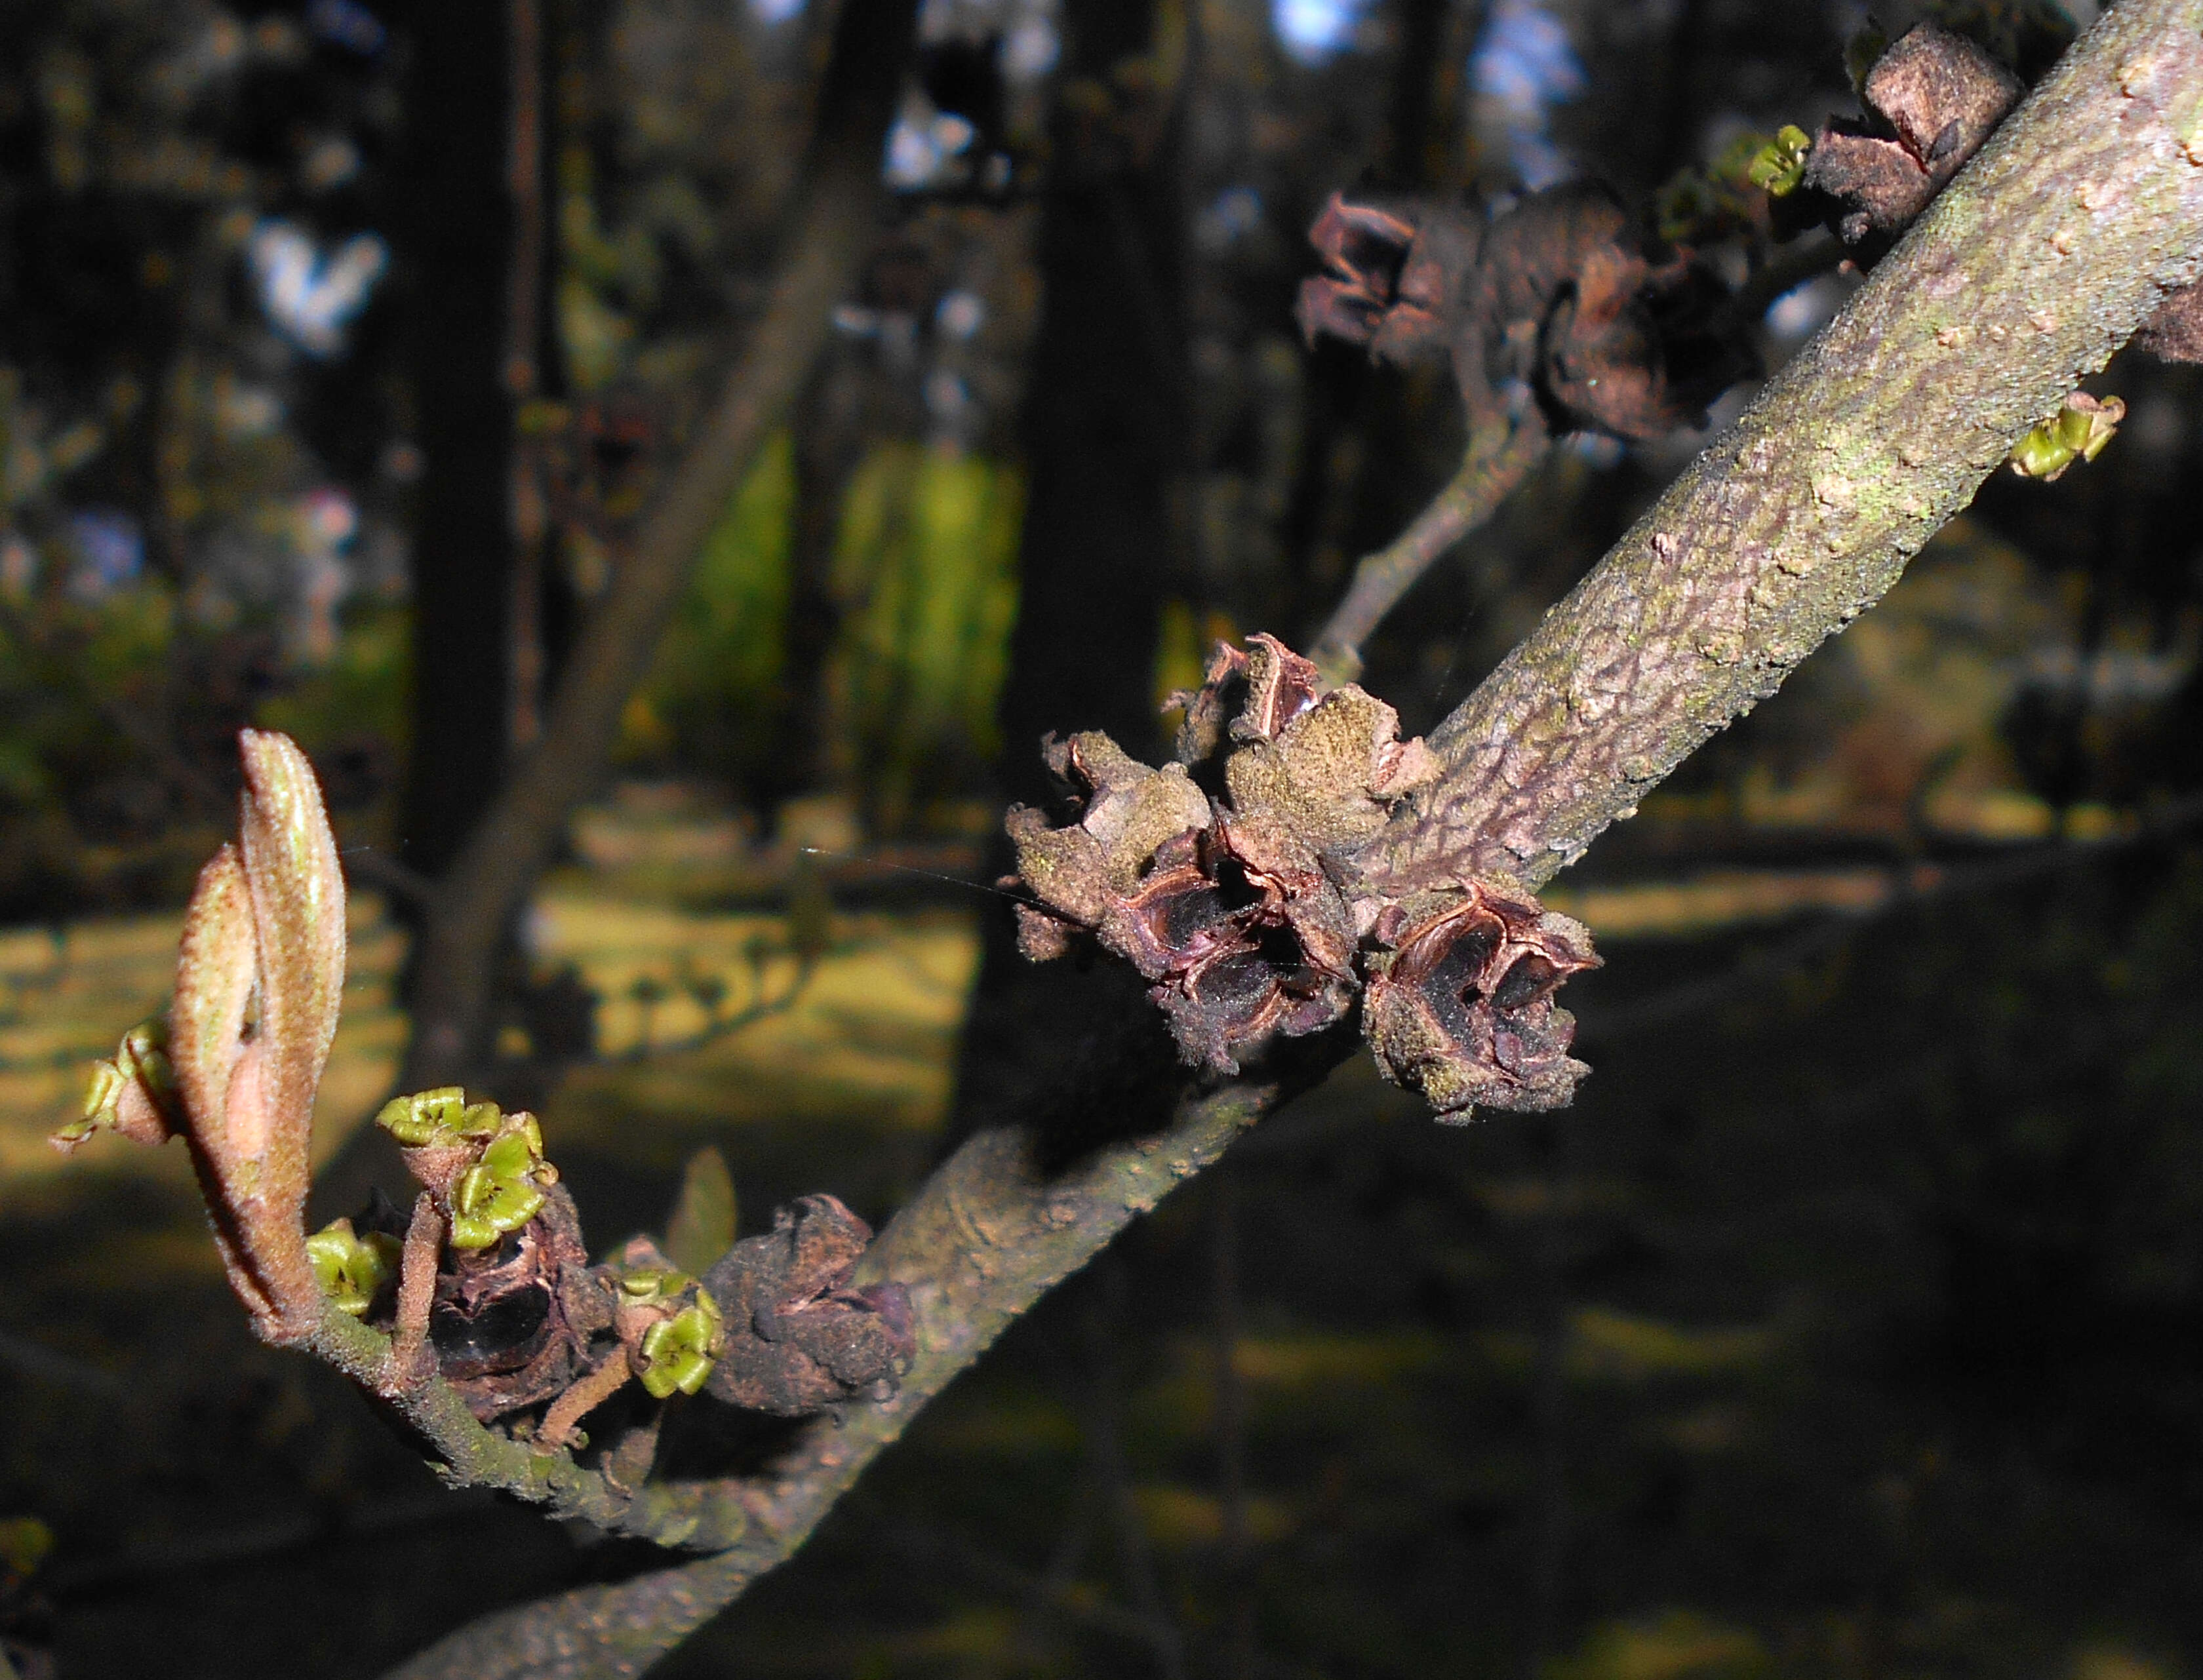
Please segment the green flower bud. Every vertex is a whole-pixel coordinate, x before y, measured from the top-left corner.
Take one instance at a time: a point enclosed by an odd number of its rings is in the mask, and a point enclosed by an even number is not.
[[[1747,180],[1775,197],[1787,197],[1802,184],[1807,159],[1812,147],[1812,139],[1796,125],[1784,125],[1773,139],[1757,150],[1746,168]]]
[[[2013,448],[2010,463],[2017,475],[2053,481],[2075,461],[2093,462],[2110,442],[2124,416],[2125,404],[2116,397],[2099,400],[2080,392],[2067,398],[2058,414],[2029,431]]]
[[[182,1099],[168,1051],[168,1022],[157,1015],[135,1025],[124,1035],[113,1058],[93,1064],[80,1117],[60,1128],[50,1141],[66,1152],[86,1141],[98,1129],[115,1130],[136,1141],[157,1144],[181,1127]]]
[[[306,1253],[322,1291],[340,1310],[353,1317],[363,1316],[381,1288],[398,1270],[402,1246],[393,1236],[380,1232],[356,1235],[349,1219],[340,1218],[305,1239]]]
[[[622,1273],[618,1278],[618,1285],[623,1298],[637,1306],[676,1298],[695,1281],[691,1276],[676,1270],[645,1268]]]
[[[639,1375],[647,1393],[661,1400],[676,1392],[694,1394],[705,1385],[716,1359],[720,1336],[720,1314],[708,1293],[698,1287],[694,1304],[677,1314],[650,1327],[641,1341]]]

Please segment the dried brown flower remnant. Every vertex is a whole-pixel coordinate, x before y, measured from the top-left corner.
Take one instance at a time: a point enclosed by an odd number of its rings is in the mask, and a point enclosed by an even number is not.
[[[1369,984],[1365,1028],[1381,1070],[1391,1082],[1420,1089],[1444,1118],[1462,1122],[1474,1105],[1515,1111],[1541,1111],[1565,1105],[1589,1068],[1568,1056],[1574,1017],[1554,1004],[1554,992],[1571,974],[1598,965],[1587,930],[1571,918],[1543,909],[1534,899],[1487,883],[1474,883],[1466,895],[1400,931],[1397,950]]]
[[[537,1215],[493,1247],[477,1251],[450,1250],[436,1282],[430,1334],[440,1371],[480,1419],[487,1420],[555,1398],[588,1368],[590,1341],[613,1328],[613,1302],[610,1288],[590,1265],[575,1205],[562,1185],[547,1188]]]
[[[1568,975],[1597,964],[1586,930],[1521,892],[1482,882],[1420,881],[1404,894],[1364,873],[1361,856],[1406,796],[1437,780],[1442,767],[1421,740],[1399,740],[1397,713],[1353,684],[1323,691],[1314,665],[1265,634],[1240,649],[1220,647],[1201,691],[1187,696],[1176,763],[1159,772],[1135,764],[1100,736],[1050,749],[1057,769],[1082,769],[1093,793],[1079,822],[1051,829],[1037,811],[1013,811],[1008,825],[1037,905],[1022,906],[1028,956],[1052,954],[1081,933],[1134,964],[1166,1015],[1187,1063],[1231,1072],[1273,1039],[1313,1034],[1346,1018],[1368,976],[1364,1025],[1390,1077],[1423,1090],[1443,1112],[1458,1115],[1474,1103],[1511,1109],[1563,1104],[1585,1069],[1566,1055],[1574,1023],[1552,998]],[[1133,829],[1107,813],[1145,809],[1167,785],[1218,788],[1202,820],[1150,846],[1147,830],[1128,852],[1113,851]],[[1171,806],[1174,823],[1193,816],[1190,803]]]
[[[1915,219],[2016,105],[2025,90],[2019,79],[1971,40],[1930,23],[1911,29],[1879,57],[1863,80],[1860,97],[1869,113],[1864,123],[1831,121],[1818,136],[1805,165],[1805,184],[1839,201],[1835,231],[1855,245],[1872,233],[1894,234]]]
[[[2173,363],[2203,363],[2203,281],[2170,292],[2158,309],[2143,322],[2134,340],[2135,346],[2162,360]]]
[[[1727,289],[1686,251],[1652,251],[1617,198],[1602,185],[1580,181],[1531,194],[1486,226],[1470,206],[1430,203],[1361,205],[1334,196],[1310,233],[1329,273],[1303,282],[1297,314],[1308,338],[1322,333],[1368,346],[1372,358],[1402,363],[1448,351],[1473,422],[1503,413],[1509,386],[1527,385],[1553,431],[1592,430],[1636,441],[1703,421],[1704,406],[1751,365],[1742,340],[1719,321]]]
[[[1373,359],[1404,365],[1447,350],[1450,320],[1458,308],[1462,289],[1476,261],[1480,230],[1462,209],[1450,206],[1351,203],[1335,192],[1310,230],[1309,239],[1329,273],[1302,280],[1296,309],[1296,318],[1310,344],[1320,333],[1368,346]]]
[[[1043,813],[1024,806],[1012,809],[1006,823],[1017,848],[1022,877],[1040,903],[1019,908],[1020,948],[1032,960],[1045,960],[1067,951],[1069,927],[1096,928],[1139,887],[1166,841],[1202,828],[1209,819],[1208,800],[1179,764],[1157,770],[1132,759],[1105,734],[1093,731],[1046,743],[1044,752],[1050,769],[1072,786],[1084,802],[1077,823],[1051,828]]]
[[[706,1385],[711,1394],[730,1404],[779,1416],[804,1416],[863,1395],[886,1399],[916,1354],[907,1293],[897,1283],[850,1288],[848,1277],[873,1235],[868,1226],[831,1195],[812,1195],[776,1211],[774,1232],[739,1242],[706,1273],[702,1282],[724,1317],[724,1345]]]
[[[1166,1014],[1186,1061],[1228,1072],[1274,1035],[1305,1035],[1341,1019],[1353,1004],[1356,920],[1340,887],[1341,856],[1383,825],[1393,801],[1436,776],[1438,766],[1420,741],[1399,742],[1396,712],[1352,685],[1321,693],[1314,665],[1266,634],[1241,649],[1220,648],[1200,692],[1187,697],[1177,762],[1158,771],[1135,763],[1104,737],[1083,735],[1050,752],[1050,763],[1092,788],[1078,823],[1051,829],[1038,811],[1013,811],[1007,827],[1019,850],[1021,879],[1040,902],[1019,909],[1027,955],[1058,955],[1078,928],[1133,964]],[[1223,793],[1213,803],[1193,778],[1196,769]]]

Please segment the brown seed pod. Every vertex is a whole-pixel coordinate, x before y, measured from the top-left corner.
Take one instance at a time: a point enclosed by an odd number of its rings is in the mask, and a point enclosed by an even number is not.
[[[1137,893],[1113,911],[1100,929],[1104,944],[1128,958],[1151,985],[1150,996],[1166,1012],[1185,1060],[1222,1072],[1237,1071],[1241,1058],[1257,1052],[1273,1035],[1300,1036],[1340,1020],[1352,1003],[1352,945],[1345,904],[1314,858],[1279,830],[1220,815],[1208,829],[1171,841]]]
[[[477,1251],[449,1250],[436,1284],[430,1334],[440,1372],[463,1396],[477,1418],[487,1420],[553,1399],[590,1367],[590,1341],[611,1329],[613,1299],[602,1277],[592,1268],[574,1205],[563,1186],[552,1186],[536,1217],[491,1247]]]
[[[1867,113],[1864,121],[1833,121],[1823,127],[1805,162],[1804,185],[1836,200],[1840,208],[1831,224],[1846,242],[1856,245],[1873,234],[1893,234],[1906,227],[1977,151],[2025,91],[2023,82],[1975,42],[1932,24],[1921,24],[1901,38],[1876,60],[1862,81],[1859,96]]]
[[[1426,203],[1351,203],[1335,192],[1310,230],[1309,239],[1329,272],[1302,282],[1295,315],[1309,344],[1320,333],[1368,346],[1372,359],[1403,365],[1445,352],[1450,321],[1474,264],[1482,230],[1461,207]]]
[[[1342,890],[1345,853],[1381,828],[1394,801],[1436,776],[1438,764],[1420,740],[1399,741],[1395,711],[1353,685],[1323,693],[1314,665],[1268,635],[1254,635],[1244,649],[1220,647],[1201,691],[1179,698],[1188,711],[1174,763],[1157,771],[1135,763],[1102,735],[1080,735],[1049,748],[1050,764],[1088,793],[1077,822],[1052,829],[1038,811],[1013,811],[1007,825],[1019,852],[1020,877],[1038,903],[1019,906],[1021,949],[1036,959],[1062,954],[1081,930],[1135,965],[1167,1017],[1186,1062],[1227,1073],[1274,1037],[1306,1035],[1342,1019],[1354,1002],[1355,917]],[[1195,769],[1223,795],[1212,802],[1192,777]]]
[[[1309,339],[1322,333],[1367,346],[1373,359],[1403,363],[1446,351],[1474,424],[1501,413],[1509,386],[1527,386],[1555,432],[1595,431],[1635,441],[1702,422],[1706,404],[1753,365],[1747,345],[1723,314],[1729,294],[1716,276],[1688,252],[1650,247],[1615,194],[1598,182],[1574,182],[1528,195],[1486,226],[1470,206],[1432,203],[1355,204],[1334,196],[1310,232],[1327,273],[1303,282],[1296,314]]]
[[[1574,1017],[1553,1002],[1556,989],[1570,975],[1599,965],[1586,928],[1571,918],[1544,910],[1533,897],[1491,883],[1475,882],[1464,896],[1400,928],[1390,963],[1370,980],[1364,1027],[1382,1071],[1391,1082],[1420,1089],[1445,1121],[1466,1122],[1474,1106],[1539,1111],[1567,1105],[1588,1068],[1568,1056]]]
[[[701,1279],[724,1317],[725,1341],[706,1384],[707,1392],[725,1403],[778,1416],[806,1416],[854,1398],[889,1396],[916,1355],[908,1293],[899,1284],[849,1288],[850,1274],[872,1238],[870,1228],[836,1198],[821,1194],[776,1210],[774,1232],[736,1243]]]

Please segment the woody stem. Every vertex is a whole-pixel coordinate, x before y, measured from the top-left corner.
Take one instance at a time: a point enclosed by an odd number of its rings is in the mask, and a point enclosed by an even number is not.
[[[1516,421],[1501,420],[1473,431],[1461,469],[1433,501],[1391,544],[1359,561],[1350,587],[1319,633],[1310,654],[1327,681],[1335,684],[1353,681],[1361,669],[1361,645],[1419,580],[1463,537],[1485,522],[1545,455],[1551,438],[1542,419],[1533,412]]]

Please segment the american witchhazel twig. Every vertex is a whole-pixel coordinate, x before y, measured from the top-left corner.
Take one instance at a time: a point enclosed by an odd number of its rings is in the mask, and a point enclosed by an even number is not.
[[[881,1235],[859,1266],[859,1280],[898,1280],[910,1286],[919,1355],[893,1399],[808,1425],[768,1478],[742,1492],[751,1525],[731,1549],[613,1585],[590,1587],[498,1612],[459,1630],[391,1672],[390,1680],[570,1680],[641,1673],[798,1548],[838,1498],[930,1400],[1042,1296],[1093,1259],[1133,1217],[1220,1158],[1234,1137],[1349,1053],[1347,1045],[1314,1045],[1289,1073],[1235,1079],[1184,1095],[1164,1129],[1099,1149],[1053,1174],[1037,1159],[1033,1130],[1019,1123],[979,1132],[944,1163]]]
[[[1550,445],[1550,432],[1534,410],[1512,421],[1503,420],[1473,434],[1459,471],[1422,513],[1391,543],[1359,561],[1349,589],[1319,632],[1310,654],[1327,681],[1338,684],[1353,681],[1361,670],[1363,645],[1379,625],[1432,566],[1466,536],[1485,523],[1544,457]]]
[[[1883,262],[1841,313],[1772,380],[1733,429],[1702,454],[1607,557],[1430,738],[1448,774],[1411,801],[1366,857],[1373,873],[1396,880],[1493,873],[1535,887],[1551,876],[1706,740],[1772,692],[1806,655],[1887,591],[1910,558],[2083,378],[2100,369],[2165,297],[2203,271],[2203,3],[2162,0],[2111,8]]]
[[[1565,865],[1705,739],[1772,691],[1808,652],[1874,601],[2023,435],[2108,359],[2165,297],[2203,270],[2203,0],[2125,0],[2110,9],[1823,332],[1432,739],[1443,769],[1360,853],[1373,876],[1430,884],[1491,877],[1533,887]],[[451,1635],[394,1671],[394,1680],[581,1680],[640,1674],[800,1547],[828,1509],[923,1406],[1048,1290],[1093,1259],[1135,1215],[1215,1161],[1246,1128],[1351,1052],[1338,1030],[1274,1046],[1251,1073],[1190,1076],[1161,1130],[1097,1145],[1055,1166],[1037,1153],[1049,1114],[978,1132],[935,1173],[865,1256],[858,1276],[908,1286],[918,1360],[895,1398],[806,1428],[765,1478],[735,1491],[747,1525],[726,1550],[676,1567],[499,1612]]]

